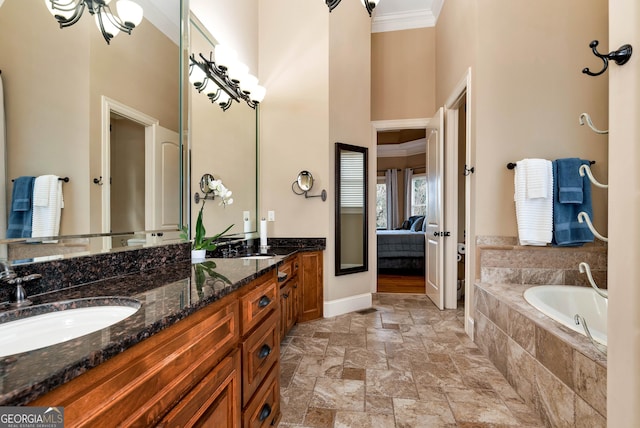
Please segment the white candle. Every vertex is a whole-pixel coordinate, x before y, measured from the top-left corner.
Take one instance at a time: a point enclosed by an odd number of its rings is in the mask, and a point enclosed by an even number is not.
[[[260,246],[265,247],[267,246],[267,223],[266,219],[262,218],[260,224]]]

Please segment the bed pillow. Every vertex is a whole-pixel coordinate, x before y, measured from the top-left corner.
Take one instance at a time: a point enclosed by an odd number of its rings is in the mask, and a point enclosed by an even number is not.
[[[422,229],[424,221],[424,217],[422,216],[412,223],[410,231],[418,232],[422,231]]]

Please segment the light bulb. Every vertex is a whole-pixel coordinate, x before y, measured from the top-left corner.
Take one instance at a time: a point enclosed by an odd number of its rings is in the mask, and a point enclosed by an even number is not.
[[[240,84],[242,91],[246,93],[251,93],[258,84],[258,78],[253,75],[249,74],[248,74],[241,80]]]
[[[101,11],[95,14],[95,22],[99,29],[101,29],[100,24],[100,16],[102,19],[102,23],[104,28],[104,32],[114,37],[118,34],[120,30],[112,23],[114,19],[113,15],[104,9],[101,9]]]
[[[230,48],[225,45],[219,44],[215,46],[215,61],[217,66],[226,70],[229,66],[237,61],[237,52],[231,48]]]
[[[190,67],[189,81],[197,87],[201,86],[204,81],[206,77],[206,76],[205,72],[201,69],[199,65],[192,63]]]
[[[137,26],[141,23],[143,16],[143,10],[141,6],[134,2],[130,0],[119,0],[116,5],[117,12],[120,19],[128,28],[133,28]]]
[[[223,104],[227,104],[230,100],[230,96],[224,91],[221,91],[220,94],[219,98],[217,99],[217,103],[221,105]]]
[[[256,85],[250,95],[251,100],[258,103],[262,102],[266,94],[266,90],[263,86],[257,85]]]
[[[230,79],[236,83],[241,82],[247,76],[249,71],[249,67],[240,61],[236,60],[235,62],[229,65],[228,70],[228,74]]]
[[[78,5],[79,0],[66,1],[63,3],[59,3],[59,0],[52,2],[52,0],[44,0],[46,6],[50,13],[54,16],[60,16],[67,20],[71,18],[74,14]],[[60,9],[63,8],[64,10]]]

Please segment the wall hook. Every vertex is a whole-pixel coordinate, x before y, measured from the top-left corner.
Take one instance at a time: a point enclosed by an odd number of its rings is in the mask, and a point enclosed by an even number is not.
[[[102,184],[103,186],[102,176],[98,177],[100,178],[95,178],[93,179],[93,183],[101,186]]]
[[[579,116],[579,123],[582,127],[585,123],[585,119],[589,127],[595,132],[599,134],[608,134],[608,130],[601,130],[597,128],[594,126],[589,114],[585,112]]]
[[[475,167],[473,167],[469,168],[465,163],[463,175],[466,176],[467,176],[475,172]]]
[[[593,40],[589,45],[592,49],[593,53],[603,61],[604,65],[602,70],[596,73],[590,71],[589,68],[584,68],[582,72],[591,76],[598,76],[602,74],[607,70],[608,66],[608,61],[612,60],[618,65],[623,65],[628,62],[632,54],[632,49],[631,45],[627,44],[621,46],[618,50],[610,52],[609,54],[602,54],[597,51],[597,47],[599,43],[597,40]]]

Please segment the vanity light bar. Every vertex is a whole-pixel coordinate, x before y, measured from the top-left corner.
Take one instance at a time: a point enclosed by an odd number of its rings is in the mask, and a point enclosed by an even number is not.
[[[264,88],[256,84],[258,79],[248,74],[245,75],[247,81],[251,80],[251,90],[243,89],[244,84],[239,80],[233,79],[229,76],[228,67],[218,66],[212,58],[208,59],[200,53],[200,62],[194,54],[190,55],[189,79],[198,91],[208,96],[212,103],[216,103],[225,111],[229,108],[234,101],[239,102],[243,99],[253,110],[262,101],[266,92]]]

